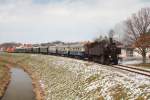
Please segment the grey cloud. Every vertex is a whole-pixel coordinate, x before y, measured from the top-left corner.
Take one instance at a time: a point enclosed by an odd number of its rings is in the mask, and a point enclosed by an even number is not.
[[[50,0],[50,2],[46,4],[33,4],[32,0],[0,0],[0,5],[1,3],[0,10],[0,42],[8,41],[9,40],[18,41],[22,41],[31,40],[35,42],[38,41],[42,41],[46,40],[47,41],[58,40],[71,41],[71,39],[75,41],[79,40],[83,40],[92,39],[96,36],[101,34],[102,33],[106,33],[109,29],[114,27],[116,23],[123,21],[133,13],[137,12],[140,8],[150,5],[150,3],[146,2],[142,2],[139,0],[56,0],[54,4],[53,1],[55,0]],[[17,40],[18,33],[19,33],[20,39]],[[44,34],[41,38],[40,34]],[[9,35],[11,37],[6,37]],[[12,3],[9,2],[14,2]]]

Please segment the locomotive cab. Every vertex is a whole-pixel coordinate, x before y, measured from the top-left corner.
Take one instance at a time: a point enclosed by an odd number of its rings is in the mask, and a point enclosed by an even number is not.
[[[119,64],[118,63],[118,59],[119,59],[118,55],[121,54],[121,48],[118,48],[116,44],[117,43],[113,43],[109,46],[111,46],[110,49],[111,50],[110,55],[111,63],[115,65]]]

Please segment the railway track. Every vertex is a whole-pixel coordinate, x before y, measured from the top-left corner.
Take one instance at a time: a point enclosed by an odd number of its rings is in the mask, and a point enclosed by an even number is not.
[[[125,65],[119,65],[121,64],[117,65],[111,65],[112,67],[117,68],[123,70],[124,70],[135,73],[139,74],[150,77],[150,71],[139,68],[135,67],[131,66],[133,67]],[[88,61],[90,60],[85,59],[87,60],[83,59],[79,59],[84,61]],[[93,61],[89,61],[91,62],[93,62]],[[77,59],[79,58],[74,58]]]
[[[124,70],[128,71],[139,74],[150,77],[150,71],[142,69],[129,66],[123,65],[112,65],[112,67]]]

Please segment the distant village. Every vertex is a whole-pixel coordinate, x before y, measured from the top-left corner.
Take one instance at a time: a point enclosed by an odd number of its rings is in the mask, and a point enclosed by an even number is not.
[[[64,45],[67,44],[65,45],[69,44],[71,45],[72,44],[84,44],[88,43],[86,41],[84,42],[71,42],[67,43],[59,41],[56,41],[47,43],[33,44],[27,44],[17,43],[13,42],[0,44],[0,51],[9,51],[7,52],[12,51],[16,48],[30,48],[35,47],[48,46]]]

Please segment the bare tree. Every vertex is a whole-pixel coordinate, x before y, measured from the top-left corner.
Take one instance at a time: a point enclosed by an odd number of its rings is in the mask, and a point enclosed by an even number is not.
[[[147,41],[143,38],[147,36],[145,35],[149,32],[150,28],[150,8],[142,8],[139,12],[134,14],[129,18],[125,21],[126,29],[126,33],[127,33],[131,43],[134,44],[134,45],[137,49],[138,47],[137,52],[142,55],[143,59],[143,63],[146,63],[146,57],[148,50],[147,45],[144,44],[147,42],[149,41]]]

